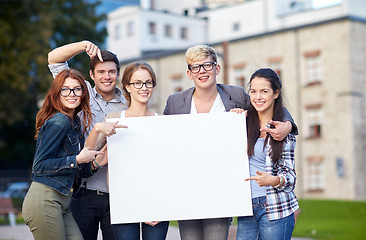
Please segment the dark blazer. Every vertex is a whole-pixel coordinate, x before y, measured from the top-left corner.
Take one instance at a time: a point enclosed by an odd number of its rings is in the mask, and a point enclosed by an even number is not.
[[[228,111],[233,108],[241,108],[247,110],[250,104],[250,100],[249,96],[242,87],[229,85],[217,84],[217,89],[219,93],[226,111]],[[169,96],[167,100],[166,106],[164,110],[164,115],[182,114],[189,114],[191,109],[191,102],[195,88],[193,87],[178,93]],[[285,112],[284,121],[289,121],[293,124],[292,133],[297,135],[298,131],[297,127],[289,112],[284,108]]]

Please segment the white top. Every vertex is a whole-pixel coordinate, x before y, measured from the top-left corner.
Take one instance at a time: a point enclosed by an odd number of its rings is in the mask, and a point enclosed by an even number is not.
[[[125,111],[121,111],[120,118],[125,118],[126,116],[125,115]],[[158,116],[158,113],[154,113],[154,116]]]
[[[218,93],[214,102],[209,112],[209,113],[220,112],[226,112],[226,110],[219,93]],[[192,97],[191,104],[191,109],[190,113],[193,114],[197,114],[197,110],[195,106],[194,97]]]

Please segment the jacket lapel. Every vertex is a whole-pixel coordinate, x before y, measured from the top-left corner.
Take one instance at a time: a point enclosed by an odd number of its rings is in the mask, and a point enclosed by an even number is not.
[[[186,94],[183,98],[181,109],[181,114],[189,114],[191,109],[191,104],[194,90],[195,90],[194,86],[193,88],[189,89]]]
[[[225,110],[228,111],[233,108],[235,108],[235,105],[233,101],[232,100],[231,95],[226,92],[223,88],[222,85],[218,85],[217,88],[220,95],[222,101],[225,107]]]

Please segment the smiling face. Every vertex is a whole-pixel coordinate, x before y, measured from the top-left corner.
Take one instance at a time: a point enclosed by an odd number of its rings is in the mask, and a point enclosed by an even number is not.
[[[251,103],[258,112],[260,114],[271,114],[272,117],[275,99],[278,97],[279,93],[278,91],[274,92],[271,86],[271,85],[270,81],[265,78],[261,77],[256,77],[251,80],[250,84],[250,88],[249,92],[250,98]]]
[[[125,88],[130,94],[131,100],[131,104],[134,103],[140,103],[147,104],[147,103],[151,97],[153,90],[153,88],[148,88],[146,83],[153,83],[153,80],[150,74],[147,70],[143,69],[137,69],[132,75],[130,79],[130,83],[135,83],[140,82],[146,84],[143,84],[141,89],[136,89],[133,84],[126,85]]]
[[[90,76],[94,81],[97,92],[102,95],[103,98],[108,101],[112,99],[114,99],[113,98],[115,94],[115,89],[117,82],[118,77],[119,75],[116,64],[112,61],[108,61],[106,62],[101,62],[96,65],[94,71],[90,70]]]
[[[206,70],[201,65],[199,72],[195,73],[193,73],[189,70],[187,70],[187,74],[190,79],[193,80],[196,88],[204,89],[208,89],[214,87],[216,88],[216,77],[220,72],[220,65],[216,64],[214,64],[212,69],[210,70]],[[197,65],[199,65],[210,62],[213,62],[212,57],[210,56],[202,60],[198,60],[191,63],[190,66]]]
[[[72,111],[70,112],[74,112],[76,108],[80,105],[81,101],[81,95],[79,96],[76,96],[75,93],[76,93],[79,95],[79,91],[78,90],[82,87],[78,80],[68,77],[67,77],[62,87],[62,88],[66,90],[67,88],[70,89],[74,89],[74,91],[71,91],[69,95],[64,97],[63,95],[62,97],[60,92],[60,100],[63,106],[68,109]]]

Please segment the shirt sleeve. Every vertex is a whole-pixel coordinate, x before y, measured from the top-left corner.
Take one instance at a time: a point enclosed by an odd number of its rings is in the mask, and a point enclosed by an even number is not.
[[[65,69],[69,69],[68,63],[66,62],[62,63],[50,64],[48,66],[53,76],[54,79],[57,75],[59,73],[63,70]]]
[[[289,134],[285,141],[285,142],[282,153],[277,166],[278,168],[277,176],[282,176],[285,180],[284,184],[279,188],[278,189],[278,190],[288,192],[290,192],[294,190],[296,181],[295,162],[295,151],[296,139],[294,135],[290,134]]]

